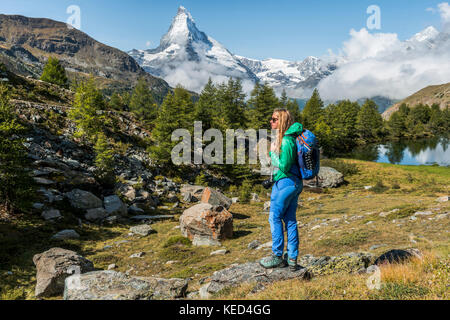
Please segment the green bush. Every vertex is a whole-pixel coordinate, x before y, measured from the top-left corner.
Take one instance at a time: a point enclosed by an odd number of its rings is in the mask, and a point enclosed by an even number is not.
[[[252,189],[252,185],[250,181],[248,180],[244,180],[239,191],[239,201],[242,203],[249,203],[251,198]]]

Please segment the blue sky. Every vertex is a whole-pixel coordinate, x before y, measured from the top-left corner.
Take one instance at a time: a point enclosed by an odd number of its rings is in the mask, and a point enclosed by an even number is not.
[[[162,35],[168,30],[171,21],[180,5],[186,7],[196,21],[197,27],[226,46],[232,53],[256,59],[275,58],[294,60],[301,60],[309,55],[320,56],[327,54],[328,48],[336,52],[342,47],[342,43],[350,38],[349,33],[350,29],[359,30],[364,27],[369,16],[366,12],[367,6],[375,4],[381,8],[381,29],[375,32],[397,33],[401,40],[406,39],[430,25],[440,28],[440,16],[426,8],[435,8],[444,1],[420,0],[385,0],[305,1],[301,0],[215,1],[191,0],[177,1],[129,0],[125,1],[113,0],[0,0],[0,13],[9,14],[19,14],[32,17],[45,17],[65,22],[69,16],[66,12],[68,5],[78,5],[81,9],[81,30],[99,41],[122,50],[153,48],[157,46]]]

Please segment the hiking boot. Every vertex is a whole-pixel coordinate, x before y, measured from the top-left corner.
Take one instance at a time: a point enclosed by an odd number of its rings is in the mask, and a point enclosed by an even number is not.
[[[289,267],[290,270],[293,271],[297,271],[299,269],[299,265],[297,263],[297,259],[290,259],[287,252],[284,252],[282,257],[283,259]]]
[[[286,267],[286,261],[281,257],[277,256],[274,254],[273,254],[269,257],[267,257],[260,260],[260,265],[265,268],[268,269],[282,267],[280,268]]]

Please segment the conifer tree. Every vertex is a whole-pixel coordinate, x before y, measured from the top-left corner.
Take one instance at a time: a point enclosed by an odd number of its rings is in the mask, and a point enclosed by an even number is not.
[[[208,81],[201,93],[199,99],[195,105],[194,117],[194,121],[201,121],[203,126],[203,130],[207,130],[214,127],[216,118],[222,116],[217,113],[217,90],[210,77]]]
[[[104,133],[100,132],[101,133],[97,134],[96,141],[94,149],[96,155],[95,159],[95,163],[97,170],[97,176],[104,184],[111,185],[113,184],[115,179],[114,174],[114,152],[109,143]]]
[[[40,80],[58,85],[63,87],[68,88],[68,80],[65,69],[61,64],[59,60],[55,58],[51,57],[50,57],[47,62],[43,70]]]
[[[131,111],[137,115],[141,120],[145,120],[152,121],[156,119],[157,115],[157,105],[153,96],[149,88],[149,86],[145,78],[140,78],[132,94],[129,107]]]
[[[152,132],[152,139],[155,143],[149,148],[151,153],[160,163],[169,164],[171,163],[171,152],[173,148],[179,142],[172,142],[171,137],[173,132],[178,129],[186,129],[190,131],[192,136],[193,113],[194,105],[191,97],[188,91],[179,86],[171,93],[167,94],[159,110],[154,130]]]
[[[272,115],[274,110],[280,106],[280,102],[276,96],[274,91],[266,82],[262,85],[257,83],[251,93],[251,96],[248,103],[250,108],[251,122],[252,127],[256,129],[270,129],[270,119]]]
[[[103,120],[103,116],[99,115],[100,111],[104,109],[105,103],[102,93],[96,88],[93,77],[85,81],[81,81],[78,85],[76,89],[73,105],[73,107],[69,112],[69,118],[74,121],[77,127],[77,130],[75,134],[76,137],[85,137],[92,141],[101,129]]]
[[[288,110],[296,122],[303,123],[303,119],[301,113],[298,103],[295,99],[289,99],[285,90],[283,89],[280,99],[280,108],[283,108]]]
[[[246,107],[245,102],[245,95],[242,88],[242,83],[240,79],[234,80],[229,78],[228,82],[220,85],[218,87],[217,93],[218,113],[215,118],[216,118],[218,125],[218,129],[224,130],[229,129],[236,129],[245,127],[247,121],[245,111]]]
[[[378,110],[378,107],[374,101],[368,99],[361,108],[358,114],[356,124],[356,128],[357,132],[361,138],[368,141],[377,139],[381,130],[383,125],[383,121],[381,115]]]
[[[306,104],[304,108],[302,113],[304,125],[305,128],[312,131],[314,130],[317,123],[324,117],[324,113],[323,108],[324,108],[324,104],[320,97],[319,92],[316,88],[311,97]]]
[[[30,195],[32,194],[33,182],[29,174],[25,169],[28,163],[26,150],[23,144],[24,142],[20,135],[24,132],[24,127],[19,124],[10,103],[10,97],[6,85],[0,84],[0,209],[4,209],[6,212],[10,213],[17,209],[26,210],[29,206]]]

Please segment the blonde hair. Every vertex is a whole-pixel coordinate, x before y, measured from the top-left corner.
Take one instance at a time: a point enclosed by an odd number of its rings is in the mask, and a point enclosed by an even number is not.
[[[282,140],[286,132],[294,123],[294,119],[290,113],[287,109],[275,109],[273,114],[276,114],[278,118],[278,127],[277,144],[278,152],[280,155],[281,149]]]

